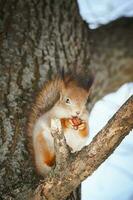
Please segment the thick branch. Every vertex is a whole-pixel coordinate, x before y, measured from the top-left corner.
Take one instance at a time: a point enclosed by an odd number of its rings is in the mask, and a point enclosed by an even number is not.
[[[66,168],[61,171],[56,172],[53,177],[50,177],[46,178],[44,183],[39,186],[41,193],[42,194],[49,200],[53,200],[64,199],[69,195],[71,191],[75,189],[80,183],[82,181],[88,176],[92,174],[98,167],[101,163],[105,161],[108,157],[115,149],[129,132],[133,127],[133,96],[131,96],[128,100],[119,110],[112,118],[108,123],[98,134],[89,145],[79,152],[76,156],[72,155],[73,158],[70,159],[68,163]]]

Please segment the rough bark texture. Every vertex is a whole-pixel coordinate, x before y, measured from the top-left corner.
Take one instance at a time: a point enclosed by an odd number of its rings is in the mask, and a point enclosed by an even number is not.
[[[37,189],[38,200],[42,200],[44,196],[48,200],[53,200],[58,199],[62,200],[66,198],[80,183],[82,181],[88,176],[92,174],[99,166],[115,149],[120,143],[123,139],[133,128],[133,94],[129,99],[119,110],[112,118],[108,123],[97,135],[89,145],[83,148],[80,152],[75,155],[71,154],[70,155],[69,159],[62,161],[62,168],[58,169],[58,162],[56,171],[56,167],[52,175],[45,179],[43,184],[40,185]],[[36,196],[35,200],[37,199]],[[59,155],[59,150],[58,153]]]
[[[85,23],[81,19],[78,12],[76,1],[69,1],[61,0],[57,1],[53,0],[0,0],[0,87],[0,138],[0,195],[1,199],[13,199],[20,200],[27,199],[29,190],[37,185],[38,179],[35,173],[26,146],[26,133],[25,126],[27,114],[27,110],[29,109],[35,92],[42,83],[53,74],[57,73],[58,68],[63,66],[67,69],[72,68],[82,68],[82,70],[92,69],[96,75],[96,79],[92,96],[92,104],[103,95],[116,89],[123,83],[133,80],[133,50],[132,52],[133,42],[132,38],[133,32],[133,20],[119,20],[119,21],[94,31],[90,31]],[[72,195],[70,199],[78,199],[77,195]]]

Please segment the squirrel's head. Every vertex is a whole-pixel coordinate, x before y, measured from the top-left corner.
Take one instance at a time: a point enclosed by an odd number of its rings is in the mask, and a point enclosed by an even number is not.
[[[85,110],[88,97],[90,93],[90,88],[93,82],[93,77],[85,78],[85,76],[77,75],[67,75],[63,77],[62,82],[62,86],[60,94],[60,99],[58,102],[58,106],[60,107],[59,111],[59,115],[66,118],[69,117],[78,117],[82,116],[83,111]]]

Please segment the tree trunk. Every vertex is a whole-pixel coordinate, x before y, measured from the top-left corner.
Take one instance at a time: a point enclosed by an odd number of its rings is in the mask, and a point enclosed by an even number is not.
[[[92,95],[91,108],[95,101],[107,93],[116,90],[123,82],[133,81],[133,50],[132,52],[133,42],[132,38],[133,32],[133,20],[121,20],[107,26],[94,31],[90,31],[87,26],[82,20],[79,15],[76,1],[69,1],[61,0],[57,1],[47,0],[12,0],[8,1],[4,0],[0,0],[0,86],[0,98],[1,100],[0,109],[0,195],[1,199],[19,200],[28,199],[28,193],[30,189],[34,188],[37,183],[39,178],[34,171],[27,148],[26,131],[25,127],[27,116],[27,112],[30,107],[34,94],[43,82],[45,80],[49,78],[53,75],[58,72],[59,67],[63,66],[66,70],[68,69],[87,70],[91,70],[96,74],[96,78]],[[71,195],[70,199],[78,200],[80,197],[79,192]]]

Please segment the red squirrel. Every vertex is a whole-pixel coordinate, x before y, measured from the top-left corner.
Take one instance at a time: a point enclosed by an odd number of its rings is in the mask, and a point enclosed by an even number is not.
[[[30,148],[34,161],[36,169],[40,175],[45,176],[51,169],[55,162],[54,140],[51,134],[51,119],[55,118],[60,119],[67,145],[71,147],[72,153],[81,150],[85,145],[88,138],[89,131],[88,128],[88,112],[86,106],[87,100],[90,93],[90,88],[93,82],[92,78],[88,79],[81,75],[66,74],[62,76],[57,76],[53,79],[44,84],[42,88],[36,97],[35,103],[33,105],[29,116],[28,125],[28,136],[29,140]]]

